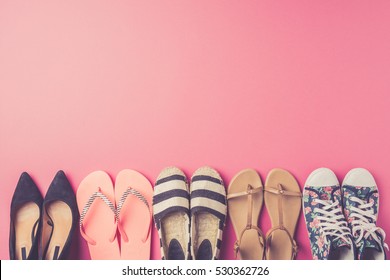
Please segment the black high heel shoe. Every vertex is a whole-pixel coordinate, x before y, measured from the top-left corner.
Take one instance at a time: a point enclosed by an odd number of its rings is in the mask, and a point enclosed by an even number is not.
[[[49,259],[53,260],[62,259],[66,259],[71,243],[73,234],[78,222],[78,211],[76,199],[74,192],[64,172],[62,171],[58,171],[49,188],[45,197],[42,208],[42,229],[39,254],[39,259]]]
[[[20,177],[11,201],[10,218],[9,252],[11,260],[29,260],[38,259],[38,241],[40,234],[40,216],[43,199],[41,194],[38,188],[28,173],[23,172]]]

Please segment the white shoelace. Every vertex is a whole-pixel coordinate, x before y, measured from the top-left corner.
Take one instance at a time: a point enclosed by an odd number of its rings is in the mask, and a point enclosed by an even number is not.
[[[330,236],[334,236],[335,238],[334,240],[342,239],[348,244],[352,246],[352,242],[349,237],[350,233],[350,230],[339,206],[339,201],[332,202],[325,200],[318,199],[314,199],[314,201],[325,206],[321,209],[316,207],[313,211],[320,214],[317,218],[319,220],[323,233],[325,237]]]
[[[352,222],[352,233],[355,237],[355,233],[360,234],[356,241],[357,245],[363,238],[366,239],[370,236],[377,242],[381,244],[382,242],[378,236],[378,232],[382,237],[384,242],[386,235],[382,228],[378,227],[374,223],[369,220],[374,221],[376,220],[376,215],[375,217],[373,206],[374,202],[372,201],[368,203],[356,197],[351,197],[350,200],[356,202],[358,207],[351,206],[351,212],[354,212],[349,216],[352,218],[356,218]],[[389,250],[388,244],[384,243],[384,247]]]

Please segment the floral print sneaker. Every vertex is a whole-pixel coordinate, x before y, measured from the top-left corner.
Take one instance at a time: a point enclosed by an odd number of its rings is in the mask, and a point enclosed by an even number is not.
[[[375,180],[374,179],[370,172],[362,168],[357,168],[351,170],[346,176],[342,185],[344,214],[352,231],[353,239],[357,249],[357,259],[380,259],[384,260],[386,257],[385,248],[389,250],[388,245],[384,242],[386,236],[384,230],[376,226],[379,204],[379,195]]]
[[[353,260],[355,257],[355,248],[352,239],[352,235],[342,211],[342,204],[341,189],[336,175],[329,169],[325,168],[321,168],[312,172],[306,181],[303,193],[303,210],[310,241],[313,259],[324,260]]]

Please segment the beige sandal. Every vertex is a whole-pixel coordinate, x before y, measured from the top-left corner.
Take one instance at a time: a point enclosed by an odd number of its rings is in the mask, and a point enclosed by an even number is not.
[[[298,247],[294,239],[294,235],[301,209],[302,194],[299,185],[293,176],[288,171],[280,169],[272,169],[268,175],[266,180],[264,197],[267,210],[271,219],[272,227],[266,234],[266,260],[286,260],[295,258],[298,250]]]
[[[228,201],[228,212],[233,225],[237,240],[234,245],[235,257],[239,253],[242,260],[262,260],[264,257],[264,252],[265,248],[264,243],[265,238],[262,232],[257,226],[257,224],[263,202],[263,188],[261,180],[257,172],[252,169],[247,169],[238,173],[231,181],[228,189],[228,193],[227,197]]]

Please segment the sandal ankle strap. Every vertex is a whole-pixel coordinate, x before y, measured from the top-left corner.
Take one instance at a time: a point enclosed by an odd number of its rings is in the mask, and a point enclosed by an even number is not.
[[[278,230],[280,230],[286,232],[289,239],[291,243],[292,249],[291,260],[295,259],[296,256],[298,252],[298,246],[296,242],[291,235],[287,229],[282,225],[280,225],[273,228],[272,228],[267,232],[265,240],[266,242],[265,241],[266,246],[265,246],[267,251],[269,250],[270,246],[271,239],[272,237],[272,233]]]
[[[240,234],[239,238],[235,241],[234,246],[234,251],[235,257],[236,259],[238,254],[241,241],[241,240],[244,234],[247,230],[255,229],[257,231],[259,239],[260,244],[263,246],[263,258],[265,254],[265,248],[264,243],[265,245],[265,240],[264,235],[260,228],[256,227],[258,226],[251,225],[247,225],[242,231]]]
[[[288,236],[292,246],[292,250],[291,259],[294,259],[296,256],[298,251],[298,247],[295,240],[293,238],[290,233],[284,225],[283,206],[283,196],[287,196],[300,198],[302,197],[302,193],[298,192],[294,192],[285,190],[282,184],[278,184],[276,189],[273,187],[265,188],[265,191],[271,194],[279,195],[278,200],[279,225],[270,229],[267,233],[266,236],[266,247],[268,251],[270,244],[270,239],[272,235],[273,232],[277,230],[281,230],[286,232]]]
[[[228,200],[231,199],[244,196],[247,196],[247,223],[246,227],[242,230],[239,237],[236,241],[234,245],[234,252],[236,259],[237,257],[242,237],[247,230],[255,229],[257,231],[259,238],[260,244],[262,244],[263,246],[263,255],[264,257],[264,235],[262,231],[256,226],[252,224],[253,199],[253,194],[264,191],[263,190],[263,186],[262,186],[255,188],[250,184],[248,184],[247,187],[246,191],[230,194],[227,197]]]

